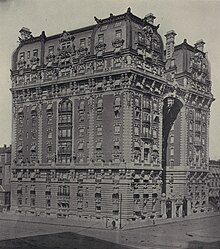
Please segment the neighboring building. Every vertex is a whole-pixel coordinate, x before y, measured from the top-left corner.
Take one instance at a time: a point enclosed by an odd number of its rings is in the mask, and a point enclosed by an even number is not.
[[[173,30],[166,35],[166,52],[164,57],[163,41],[157,30],[159,26],[154,25],[154,17],[151,13],[142,19],[132,14],[129,7],[126,13],[100,20],[95,17],[97,24],[48,37],[43,33],[38,37],[33,37],[28,29],[23,28],[21,32],[20,44],[12,56],[12,69],[11,74],[12,82],[13,110],[12,153],[13,162],[12,179],[12,208],[15,212],[38,215],[51,215],[61,217],[72,217],[76,216],[100,218],[107,217],[117,220],[135,219],[139,217],[146,218],[158,216],[168,217],[182,214],[182,205],[186,215],[193,209],[197,213],[207,206],[208,195],[205,183],[208,170],[208,143],[209,111],[212,100],[211,87],[208,62],[205,54],[198,45],[192,48],[186,41],[175,47]]]
[[[11,146],[9,147],[8,148],[5,144],[4,147],[0,147],[0,212],[3,212],[9,210],[10,206],[10,180],[11,156]]]
[[[213,208],[220,208],[220,160],[216,161],[214,160],[210,160],[209,165],[209,174],[210,172],[209,181],[209,199],[210,203],[215,207]]]

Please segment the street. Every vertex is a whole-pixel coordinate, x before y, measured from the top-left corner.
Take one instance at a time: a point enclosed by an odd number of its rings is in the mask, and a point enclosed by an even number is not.
[[[217,215],[213,217],[208,217],[192,220],[184,220],[180,222],[137,228],[126,230],[109,230],[98,228],[94,228],[90,227],[86,228],[75,227],[34,223],[30,223],[13,220],[0,220],[0,249],[5,249],[9,248],[18,249],[50,249],[54,248],[67,249],[96,249],[100,248],[105,249],[132,249],[136,248],[157,249],[164,248],[169,249],[173,248],[202,249],[220,249],[220,216]]]

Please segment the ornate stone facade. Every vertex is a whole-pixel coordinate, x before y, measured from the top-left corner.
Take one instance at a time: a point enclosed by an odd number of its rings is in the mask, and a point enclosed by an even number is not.
[[[20,45],[14,53],[11,72],[13,104],[13,142],[12,197],[12,208],[15,212],[69,217],[73,216],[101,218],[106,217],[118,220],[167,216],[164,209],[166,198],[161,197],[162,191],[167,192],[167,198],[175,198],[182,204],[185,199],[180,199],[178,190],[170,191],[170,178],[173,174],[175,184],[176,179],[181,178],[181,182],[176,185],[181,186],[183,195],[191,201],[187,183],[191,181],[192,171],[200,172],[203,181],[208,165],[208,131],[209,109],[212,99],[207,62],[204,53],[184,42],[172,49],[168,59],[164,58],[164,49],[161,37],[158,33],[159,26],[154,26],[152,14],[142,19],[132,14],[129,8],[126,13],[100,20],[96,18],[96,25],[47,37],[44,32],[38,37],[33,37],[29,34],[20,38]],[[170,149],[169,137],[172,132],[179,138],[175,146],[178,150],[179,161],[175,162],[173,168],[169,163],[171,159],[166,151]],[[205,123],[204,133],[194,128],[195,139],[192,144],[186,140],[190,133],[190,122],[193,122],[193,127],[199,124],[201,129]],[[179,53],[189,53],[188,59],[180,60]],[[173,63],[173,59],[177,58],[178,63]],[[174,132],[171,128],[175,122]],[[120,214],[120,204],[123,210]]]

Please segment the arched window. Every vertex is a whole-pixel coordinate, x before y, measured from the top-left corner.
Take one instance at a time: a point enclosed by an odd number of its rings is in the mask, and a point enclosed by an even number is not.
[[[72,110],[72,102],[69,100],[62,100],[59,104],[59,112],[71,112]]]

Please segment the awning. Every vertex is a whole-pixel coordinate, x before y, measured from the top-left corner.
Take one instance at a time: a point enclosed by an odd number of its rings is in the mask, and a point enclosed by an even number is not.
[[[23,147],[21,145],[19,146],[18,147],[18,151],[22,151]]]
[[[47,192],[51,192],[51,186],[46,186],[46,190]]]
[[[120,106],[120,102],[121,102],[119,97],[118,96],[115,100],[115,106]]]
[[[119,209],[119,203],[113,203],[113,211],[118,211]]]
[[[158,146],[157,145],[153,145],[153,151],[158,151]]]
[[[23,186],[19,185],[18,184],[17,191],[22,191],[22,187]],[[19,173],[21,173],[20,171]]]
[[[78,150],[82,150],[84,146],[84,143],[82,142],[81,141],[78,145]]]
[[[145,143],[144,145],[144,149],[149,149],[150,148],[149,144]]]
[[[102,147],[102,143],[101,142],[97,142],[96,147],[96,149],[101,149]]]
[[[84,101],[81,101],[79,107],[80,110],[84,110],[85,108],[85,106]]]
[[[103,55],[103,51],[98,51],[96,55],[98,56],[96,57],[102,57]]]
[[[37,173],[33,172],[30,174],[30,178],[32,178],[30,179],[35,178],[36,174]]]
[[[50,104],[48,104],[47,107],[47,111],[52,110],[52,103]]]
[[[52,67],[53,62],[51,61],[47,63],[47,67]]]
[[[113,194],[119,194],[119,188],[114,188],[113,190]]]
[[[22,178],[22,172],[18,172],[17,177],[18,178]]]
[[[134,204],[134,212],[139,212],[140,210],[139,205],[138,204]]]
[[[138,142],[136,142],[138,141],[134,142],[134,148],[140,148],[140,146]]]
[[[35,186],[31,186],[30,191],[35,191]]]
[[[97,88],[102,88],[102,82],[100,82],[97,84]]]
[[[134,179],[139,180],[140,179],[140,175],[136,174],[135,173]]]
[[[20,107],[18,110],[18,114],[21,114],[23,111],[23,107]]]
[[[119,80],[115,80],[114,85],[115,86],[120,86],[121,81],[118,79]]]
[[[78,208],[81,209],[83,205],[83,203],[82,202],[78,202]]]
[[[115,141],[114,143],[114,147],[120,147],[120,142],[119,141]]]
[[[101,189],[102,188],[98,187],[97,186],[96,191],[95,193],[100,194],[101,194]]]
[[[31,111],[31,112],[35,112],[37,107],[36,106],[32,106]]]
[[[119,48],[115,48],[114,53],[117,54],[121,52],[121,47],[117,47]]]
[[[149,196],[149,190],[148,189],[144,189],[144,194],[147,195],[148,194]]]
[[[144,178],[145,181],[149,181],[149,175],[145,175]]]
[[[30,152],[31,151],[36,151],[36,145],[35,145],[31,146]]]
[[[143,88],[143,85],[139,82],[137,82],[136,85],[136,87]]]
[[[139,193],[138,189],[135,189],[133,194],[135,195],[139,195]]]

